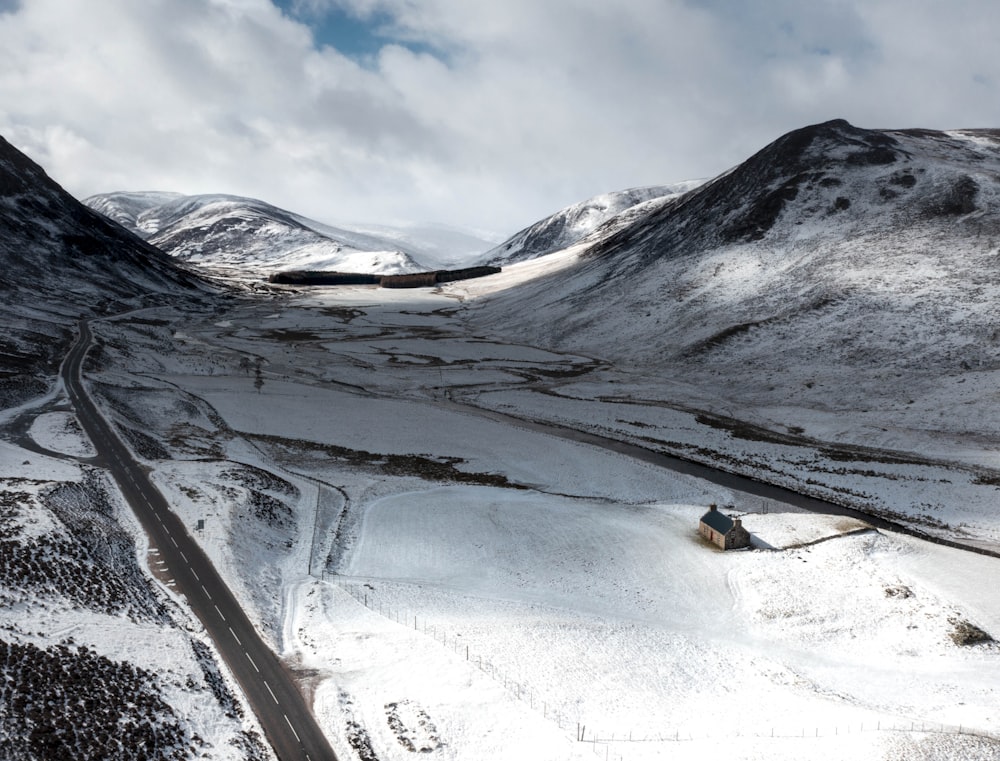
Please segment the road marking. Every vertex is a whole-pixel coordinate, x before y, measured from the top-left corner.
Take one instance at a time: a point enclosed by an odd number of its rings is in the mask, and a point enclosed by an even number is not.
[[[261,673],[258,667],[249,654],[249,653],[244,652],[246,656],[257,673]]]
[[[217,605],[213,605],[219,614],[223,621],[227,621],[225,617]]]
[[[265,679],[264,681],[265,686],[270,694],[276,705],[280,703]]]
[[[179,546],[174,538],[173,538],[171,534],[169,537],[174,546],[177,547]]]
[[[208,599],[212,599],[210,594],[203,584],[200,586]]]
[[[228,627],[231,634],[238,644],[242,645],[242,643],[234,631],[231,627]],[[249,658],[249,654],[247,657]]]
[[[283,714],[286,722],[291,730],[297,741],[301,742],[301,740],[293,726],[287,716],[287,714]]]
[[[199,577],[196,572],[192,567],[190,570],[192,574],[195,578],[196,580],[200,581],[200,577]]]
[[[182,550],[179,553],[185,563],[188,563],[188,560]]]

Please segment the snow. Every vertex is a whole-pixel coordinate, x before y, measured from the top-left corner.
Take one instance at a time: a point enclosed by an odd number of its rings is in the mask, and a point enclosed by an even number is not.
[[[192,640],[203,643],[210,653],[212,648],[195,618],[167,587],[159,587],[156,593],[168,611],[166,620],[156,621],[91,609],[66,596],[68,581],[23,595],[12,583],[6,565],[0,583],[4,603],[1,615],[5,643],[31,644],[43,649],[58,643],[88,648],[91,652],[153,673],[159,693],[190,735],[201,736],[215,759],[237,761],[247,758],[231,741],[247,728],[261,733],[253,719],[239,720],[227,714],[206,683],[204,672],[193,656]],[[34,540],[76,537],[41,498],[55,485],[78,482],[84,477],[81,467],[68,460],[27,451],[0,440],[0,497],[5,507],[5,543],[18,544]],[[144,533],[107,477],[103,479],[113,516],[135,542],[137,557],[141,560],[150,551]],[[68,450],[79,446],[80,438],[61,436],[66,413],[44,414],[33,430],[56,433],[43,440],[57,444],[69,442]],[[234,681],[229,677],[229,690],[238,695]],[[59,562],[57,558],[39,558],[35,562]],[[237,699],[245,715],[250,713],[244,701]],[[39,725],[48,726],[48,718],[38,719]],[[89,755],[86,748],[79,748],[80,754]]]
[[[77,481],[80,477],[80,470],[78,466],[68,461],[27,451],[8,442],[0,440],[0,478],[7,480],[14,479],[29,479],[39,482],[60,482]]]
[[[460,263],[491,247],[496,241],[471,232],[439,226],[403,227],[352,224],[332,225],[309,219],[255,199],[220,194],[192,196],[151,192],[118,192],[92,196],[84,202],[173,255],[209,272],[232,280],[255,281],[281,270],[319,270],[395,274]]]
[[[314,713],[341,757],[476,759],[689,759],[1000,758],[1000,646],[975,634],[1000,634],[1000,560],[759,499],[566,438],[551,426],[579,429],[686,456],[881,512],[946,538],[998,547],[995,315],[995,242],[970,243],[964,232],[983,215],[955,215],[948,225],[915,222],[878,192],[906,187],[893,166],[860,163],[837,185],[802,185],[796,215],[778,219],[766,242],[719,242],[711,226],[697,255],[665,256],[660,246],[612,255],[600,249],[601,235],[489,277],[406,293],[360,287],[277,290],[194,309],[180,304],[94,324],[103,351],[90,379],[105,414],[123,430],[186,525],[206,521],[196,538],[313,701]],[[142,624],[22,597],[2,615],[23,637],[46,645],[66,635],[155,670],[187,722],[218,746],[252,722],[225,721],[205,690],[185,691],[185,679],[200,674],[183,644],[200,631],[166,585],[176,626]],[[67,432],[68,414],[29,404],[17,414],[38,413],[30,434],[52,457],[0,442],[0,479],[25,494],[20,528],[33,537],[64,531],[40,497],[51,484],[82,481],[86,446]],[[699,539],[696,524],[710,502],[741,518],[754,536],[753,549],[725,553]],[[937,142],[916,184],[914,208],[933,209],[955,188],[951,149]],[[634,207],[608,229],[643,241],[649,219],[673,207],[652,201]],[[828,217],[834,198],[850,191],[852,215],[834,231]],[[115,495],[115,514],[147,555],[139,527]],[[988,154],[993,145],[953,132],[961,151]],[[720,231],[747,210],[740,206],[720,210]],[[996,191],[985,179],[977,202],[989,207]],[[899,136],[914,156],[920,137]]]
[[[719,752],[735,758],[997,757],[996,743],[957,732],[1000,733],[996,645],[958,646],[951,637],[960,622],[1000,632],[1000,592],[975,580],[995,576],[998,560],[869,529],[855,520],[808,514],[500,419],[492,419],[453,400],[630,436],[686,435],[693,444],[747,443],[761,462],[792,459],[794,446],[770,456],[764,443],[717,434],[686,412],[650,402],[642,382],[587,356],[468,334],[456,320],[454,297],[438,290],[399,294],[352,286],[213,311],[199,319],[162,310],[164,325],[157,335],[133,331],[126,321],[99,325],[109,364],[99,377],[135,396],[129,408],[171,452],[171,460],[150,460],[155,479],[187,524],[206,520],[198,539],[276,649],[302,675],[321,725],[342,757],[367,744],[381,760],[410,758],[408,743],[439,758],[700,758]],[[711,501],[743,517],[758,549],[724,554],[697,538],[697,521]],[[266,491],[287,506],[287,520],[268,521],[249,510],[250,482],[228,475],[236,464],[269,475]],[[887,501],[936,472],[934,464],[882,464],[911,480],[883,479]],[[479,480],[468,484],[420,474],[435,462]],[[185,399],[186,439],[168,421]],[[251,352],[261,370],[260,383],[240,360]]]
[[[67,412],[51,412],[35,416],[28,434],[42,447],[51,451],[77,457],[92,457],[96,455],[96,451],[91,443],[84,435],[74,414]]]

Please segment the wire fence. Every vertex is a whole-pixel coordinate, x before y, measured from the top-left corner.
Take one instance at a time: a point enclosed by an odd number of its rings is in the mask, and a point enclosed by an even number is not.
[[[430,637],[460,657],[502,686],[510,695],[527,704],[530,708],[540,711],[544,717],[554,722],[562,729],[572,729],[579,726],[578,722],[570,717],[565,707],[557,705],[543,696],[521,677],[499,666],[485,654],[477,652],[458,635],[449,631],[426,617],[403,609],[383,599],[367,583],[324,574],[323,579],[329,583],[333,583],[367,608],[401,625]]]
[[[589,744],[596,755],[603,756],[610,761],[624,761],[626,757],[622,752],[629,744],[680,743],[702,740],[749,739],[821,739],[880,732],[963,735],[1000,742],[1000,734],[965,726],[922,721],[876,719],[855,724],[800,726],[785,725],[738,727],[725,731],[676,728],[657,732],[632,730],[616,731],[594,727],[570,714],[566,706],[538,692],[522,676],[515,677],[483,654],[474,651],[462,638],[418,613],[408,611],[381,598],[372,586],[365,582],[324,573],[323,579],[346,592],[367,608],[399,624],[430,637],[503,686],[508,693],[556,724],[561,729],[573,732],[576,742]]]

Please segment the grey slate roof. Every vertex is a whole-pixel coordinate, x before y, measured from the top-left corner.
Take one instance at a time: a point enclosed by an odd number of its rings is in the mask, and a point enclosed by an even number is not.
[[[711,510],[702,517],[701,521],[716,531],[722,534],[728,533],[733,527],[734,523],[732,519],[717,510]]]

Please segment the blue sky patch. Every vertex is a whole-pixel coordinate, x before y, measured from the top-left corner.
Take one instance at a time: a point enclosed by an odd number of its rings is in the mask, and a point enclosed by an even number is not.
[[[392,17],[386,14],[374,14],[367,18],[360,18],[334,6],[321,11],[301,11],[296,8],[297,3],[293,0],[274,0],[275,5],[288,17],[306,25],[311,29],[317,46],[328,46],[334,48],[344,55],[360,61],[370,58],[378,53],[382,47],[388,44],[398,44],[417,52],[435,52],[427,45],[403,39],[392,32]]]

